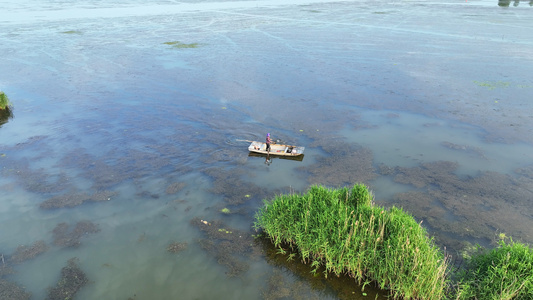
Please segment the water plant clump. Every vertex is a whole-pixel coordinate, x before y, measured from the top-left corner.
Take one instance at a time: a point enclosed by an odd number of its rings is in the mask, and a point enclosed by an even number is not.
[[[32,246],[21,245],[17,248],[14,254],[12,255],[11,260],[16,263],[20,263],[27,260],[31,259],[47,251],[48,250],[48,246],[46,244],[43,240],[38,240],[40,241],[36,241]]]
[[[99,226],[89,221],[81,221],[76,224],[72,230],[70,230],[70,226],[66,223],[61,223],[56,226],[53,231],[54,240],[54,244],[58,246],[65,247],[78,247],[81,243],[80,239],[84,236],[90,233],[96,233],[100,231]]]
[[[186,249],[188,245],[186,242],[171,242],[167,247],[167,251],[173,253],[178,253]]]
[[[11,104],[8,97],[7,96],[4,92],[0,91],[0,110],[4,110],[10,106]]]
[[[80,268],[78,265],[78,258],[72,258],[67,262],[67,266],[63,267],[61,271],[61,277],[56,286],[50,289],[46,300],[73,299],[77,292],[89,281],[86,275]]]
[[[449,269],[447,260],[428,236],[426,230],[409,214],[401,209],[393,207],[388,210],[373,204],[373,196],[365,185],[358,184],[350,188],[330,189],[320,186],[313,186],[304,194],[280,195],[269,201],[256,213],[255,229],[263,231],[282,252],[286,246],[296,250],[303,261],[312,265],[315,272],[323,266],[325,276],[346,274],[361,283],[375,282],[379,288],[389,290],[393,299],[444,299],[449,283],[447,275]]]
[[[173,41],[169,42],[165,42],[164,44],[173,46],[175,48],[197,48],[199,45],[199,43],[190,43],[190,44],[179,42],[181,41]]]
[[[0,279],[0,299],[26,300],[27,300],[31,298],[31,294],[30,293],[25,291],[23,287],[21,287],[14,283],[6,280]]]
[[[519,300],[524,299],[531,299],[533,294],[533,249],[522,243],[516,243],[511,240],[507,244],[504,239],[500,239],[498,247],[488,251],[477,247],[478,253],[467,260],[466,268],[460,271],[458,275],[458,286],[457,299],[514,299]]]

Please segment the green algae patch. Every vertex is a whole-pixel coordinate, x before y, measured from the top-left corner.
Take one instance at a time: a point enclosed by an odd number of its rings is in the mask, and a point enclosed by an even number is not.
[[[254,226],[255,230],[262,230],[283,253],[289,248],[296,252],[304,263],[310,263],[315,272],[320,268],[324,268],[324,276],[346,274],[355,279],[359,284],[374,282],[379,288],[388,290],[393,299],[444,299],[449,283],[446,275],[449,269],[448,262],[424,229],[411,215],[399,208],[394,207],[387,209],[373,204],[373,196],[365,185],[358,184],[351,188],[330,189],[320,186],[313,186],[304,194],[280,195],[269,201],[256,213]]]
[[[493,90],[497,88],[507,88],[511,85],[510,84],[509,82],[499,81],[493,81],[495,82],[487,81],[474,81],[474,83],[481,87],[485,87],[489,89],[489,90]]]
[[[172,41],[170,42],[166,42],[162,44],[164,44],[172,46],[174,48],[182,49],[185,48],[197,48],[201,45],[198,43],[190,43],[190,44],[179,42],[181,41]]]

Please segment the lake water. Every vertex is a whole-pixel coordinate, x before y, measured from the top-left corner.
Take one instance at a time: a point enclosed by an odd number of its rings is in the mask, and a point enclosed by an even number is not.
[[[377,205],[403,207],[425,226],[438,244],[457,260],[461,251],[474,242],[491,248],[500,232],[526,243],[533,243],[533,59],[533,2],[523,1],[339,1],[317,0],[266,1],[88,1],[21,1],[0,1],[0,88],[13,103],[13,117],[0,122],[0,240],[2,297],[13,299],[44,299],[61,278],[61,271],[72,257],[87,279],[86,285],[67,282],[76,292],[76,299],[381,299],[386,292],[359,287],[348,278],[312,277],[309,267],[279,254],[252,229],[255,211],[267,200],[280,193],[303,192],[313,183],[336,187],[362,182],[372,187]],[[249,155],[246,140],[263,140],[267,131],[278,141],[307,147],[302,160],[274,159],[267,165],[264,157]]]

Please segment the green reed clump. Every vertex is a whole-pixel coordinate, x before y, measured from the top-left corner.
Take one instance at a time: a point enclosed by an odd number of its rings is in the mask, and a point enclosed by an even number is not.
[[[304,194],[278,195],[271,201],[266,201],[264,206],[256,213],[255,230],[262,229],[283,252],[282,246],[287,245],[297,251],[304,262],[311,263],[315,271],[321,266],[325,266],[325,275],[332,274],[338,275],[347,274],[360,283],[373,281],[382,289],[388,289],[394,299],[440,299],[444,298],[448,281],[446,277],[448,266],[447,261],[423,228],[415,221],[413,217],[401,209],[392,207],[389,211],[372,203],[373,196],[365,185],[358,184],[351,188],[330,189],[320,186],[313,186]]]
[[[7,96],[4,92],[0,91],[0,109],[3,110],[7,108],[11,105],[9,100]]]
[[[467,262],[466,268],[461,271],[458,275],[459,281],[458,286],[457,299],[513,299],[520,300],[533,299],[533,249],[524,244],[511,241],[507,244],[503,239],[499,241],[498,247],[489,251],[481,251],[477,254],[472,256]]]

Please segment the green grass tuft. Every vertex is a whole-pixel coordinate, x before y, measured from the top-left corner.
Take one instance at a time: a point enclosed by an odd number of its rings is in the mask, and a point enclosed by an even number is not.
[[[315,271],[321,266],[325,267],[325,276],[347,274],[360,283],[373,281],[382,289],[388,289],[394,299],[443,299],[449,282],[446,278],[448,263],[429,237],[424,228],[419,225],[411,215],[396,207],[387,210],[372,203],[373,196],[365,185],[359,184],[351,188],[330,189],[320,186],[312,186],[306,194],[299,195],[295,194],[277,196],[271,201],[266,201],[264,206],[256,213],[255,230],[262,229],[270,238],[274,244],[282,250],[283,246],[288,246],[298,251],[301,258],[305,263],[311,263]]]
[[[459,282],[458,286],[457,299],[509,299],[524,300],[533,298],[533,249],[524,244],[512,242],[512,240],[508,243],[501,239],[498,247],[489,251],[484,251],[478,247],[479,253],[471,257],[467,262],[467,267],[458,273]]]
[[[5,109],[11,105],[11,104],[7,96],[4,92],[0,91],[0,109],[4,110]]]

